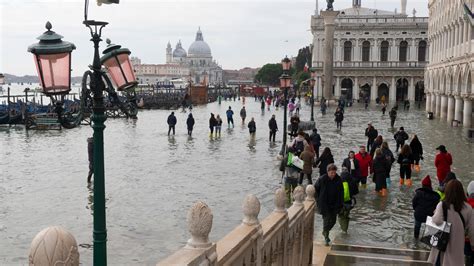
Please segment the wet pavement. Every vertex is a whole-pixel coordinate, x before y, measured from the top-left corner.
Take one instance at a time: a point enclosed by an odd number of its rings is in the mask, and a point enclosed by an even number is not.
[[[277,156],[281,147],[281,131],[277,136],[277,144],[269,144],[267,124],[271,114],[276,114],[279,127],[282,128],[283,109],[261,112],[260,104],[248,97],[246,105],[248,117],[255,117],[257,128],[256,140],[250,139],[247,127],[240,124],[238,114],[242,102],[224,102],[195,107],[193,111],[196,121],[193,138],[186,136],[185,120],[188,114],[175,111],[178,119],[176,136],[167,137],[166,119],[170,111],[161,110],[141,111],[138,120],[110,119],[106,121],[105,146],[108,246],[108,260],[110,264],[154,264],[185,244],[189,236],[185,222],[188,209],[196,200],[204,200],[213,211],[214,219],[210,240],[217,241],[242,221],[241,204],[246,194],[255,193],[262,203],[260,218],[266,217],[273,209],[273,193],[280,186],[281,174],[278,170]],[[92,240],[91,191],[86,184],[88,167],[86,138],[91,136],[93,130],[87,126],[61,131],[25,131],[23,127],[0,127],[0,264],[26,264],[30,242],[39,231],[50,225],[61,225],[73,233],[80,245],[81,260],[85,265],[92,262]],[[463,137],[461,128],[450,128],[446,123],[426,119],[423,111],[415,108],[408,112],[400,111],[396,126],[404,126],[408,133],[417,133],[426,151],[421,173],[414,175],[414,187],[399,187],[397,180],[398,166],[392,170],[392,182],[388,197],[382,199],[373,193],[373,183],[358,196],[358,204],[352,212],[352,219],[348,235],[344,235],[337,226],[330,235],[335,242],[393,247],[413,247],[411,199],[422,178],[427,174],[435,175],[433,163],[436,145],[445,144],[454,157],[454,170],[465,185],[474,178],[474,169],[469,165],[473,162],[474,145]],[[394,149],[393,132],[390,128],[388,115],[382,116],[376,105],[367,110],[357,104],[347,110],[341,131],[336,130],[332,107],[323,118],[316,107],[316,122],[321,134],[323,146],[331,146],[337,165],[341,164],[348,152],[365,143],[364,130],[368,121],[372,121],[381,134],[389,139],[390,148]],[[224,116],[229,104],[234,109],[236,126],[228,130],[225,118],[221,138],[209,139],[208,120],[211,112]],[[317,241],[321,241],[322,218],[317,214],[315,235]],[[309,120],[309,106],[303,106],[302,120]]]

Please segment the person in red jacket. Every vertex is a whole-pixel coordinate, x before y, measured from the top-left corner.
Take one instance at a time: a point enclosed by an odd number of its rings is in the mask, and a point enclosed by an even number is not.
[[[369,169],[371,170],[372,168],[372,158],[370,154],[366,152],[366,147],[362,145],[362,147],[361,145],[359,151],[360,152],[355,155],[355,159],[358,161],[360,169],[360,174],[358,182],[359,183],[360,181],[362,189],[367,187],[367,176],[368,178],[370,172]]]
[[[434,163],[437,170],[437,177],[440,184],[442,184],[443,183],[445,179],[447,174],[451,171],[452,159],[452,158],[451,154],[447,152],[445,145],[441,145],[435,149],[439,151],[435,158],[435,162]]]

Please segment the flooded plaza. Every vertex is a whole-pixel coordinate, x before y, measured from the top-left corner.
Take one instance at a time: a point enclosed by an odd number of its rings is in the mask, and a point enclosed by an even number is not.
[[[276,115],[278,126],[282,130],[283,109],[261,112],[259,103],[252,98],[246,98],[247,121],[254,116],[257,127],[256,140],[250,139],[247,125],[241,125],[238,113],[242,105],[239,101],[216,103],[195,107],[192,111],[196,121],[193,137],[188,137],[185,123],[188,113],[177,112],[176,136],[167,137],[166,119],[170,112],[165,110],[141,111],[138,120],[107,119],[104,138],[105,148],[108,245],[108,260],[110,264],[140,264],[153,265],[185,244],[189,236],[186,225],[186,214],[191,205],[198,200],[206,202],[213,211],[214,217],[211,239],[214,243],[242,222],[241,204],[246,194],[253,193],[261,200],[262,208],[259,217],[263,218],[273,211],[274,191],[281,186],[281,174],[277,157],[281,148],[282,132],[278,132],[276,145],[268,143],[268,121],[272,114]],[[0,127],[0,264],[27,264],[30,240],[46,226],[60,225],[69,230],[76,238],[80,247],[81,262],[86,265],[92,263],[92,190],[86,184],[88,168],[86,139],[92,135],[92,129],[86,126],[60,131],[26,131],[22,126]],[[343,234],[337,225],[330,235],[334,242],[375,246],[421,248],[414,244],[411,200],[423,177],[429,173],[434,178],[436,172],[434,166],[435,147],[443,143],[453,155],[453,170],[465,186],[474,178],[474,170],[471,165],[474,157],[474,144],[463,135],[462,128],[452,128],[443,121],[426,119],[423,104],[420,110],[413,106],[409,112],[400,109],[395,127],[403,126],[410,135],[417,133],[424,149],[424,159],[421,172],[413,177],[413,187],[399,187],[398,182],[398,164],[393,167],[388,197],[382,198],[374,193],[374,184],[370,182],[368,188],[357,196],[358,203],[353,211],[348,235]],[[321,134],[323,147],[330,146],[338,167],[351,149],[357,151],[359,145],[366,144],[364,129],[370,120],[384,138],[388,139],[392,152],[395,145],[388,115],[382,116],[379,108],[374,105],[365,111],[361,103],[346,109],[342,131],[336,130],[332,106],[324,117],[315,107],[317,127]],[[234,111],[235,128],[228,130],[225,118],[221,138],[209,138],[208,120],[211,112],[223,116],[229,105]],[[316,214],[315,229],[315,240],[321,242],[322,218]],[[303,106],[301,120],[310,120],[310,106]],[[313,179],[317,178],[317,171],[313,171]]]

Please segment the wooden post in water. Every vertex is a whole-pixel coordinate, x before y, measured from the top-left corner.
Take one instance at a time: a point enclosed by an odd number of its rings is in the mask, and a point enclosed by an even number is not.
[[[8,108],[7,109],[8,113],[10,113],[10,87],[8,87],[7,92],[7,104]]]

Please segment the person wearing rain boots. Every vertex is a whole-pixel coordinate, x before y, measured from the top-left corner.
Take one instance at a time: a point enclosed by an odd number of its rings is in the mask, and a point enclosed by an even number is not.
[[[413,138],[410,143],[410,147],[412,151],[413,161],[414,159],[414,165],[413,163],[412,168],[415,172],[419,173],[420,171],[420,166],[419,164],[420,160],[423,160],[423,148],[421,143],[418,138],[416,134],[414,134]]]
[[[421,224],[426,222],[427,216],[433,216],[434,211],[436,207],[440,200],[440,196],[432,188],[431,178],[428,174],[421,182],[422,186],[415,191],[415,195],[412,201],[412,205],[414,212],[415,225],[414,228],[414,238],[418,240],[421,227]]]
[[[353,177],[346,167],[342,167],[341,177],[343,185],[344,193],[344,201],[342,209],[338,215],[338,219],[341,229],[346,234],[348,229],[350,219],[349,215],[351,210],[353,209],[356,203],[354,196],[359,193],[356,179]]]
[[[402,146],[401,151],[399,155],[397,161],[399,165],[400,163],[400,185],[402,185],[407,184],[405,185],[410,186],[412,185],[411,174],[411,165],[413,164],[413,160],[412,153],[410,148],[411,147],[406,144]],[[405,184],[405,180],[406,178],[406,182]]]
[[[389,169],[390,168],[389,161],[383,156],[382,151],[379,147],[375,151],[375,156],[373,162],[373,167],[372,172],[373,176],[373,180],[376,186],[375,187],[375,191],[379,193],[382,197],[387,195],[387,189],[386,176]]]

